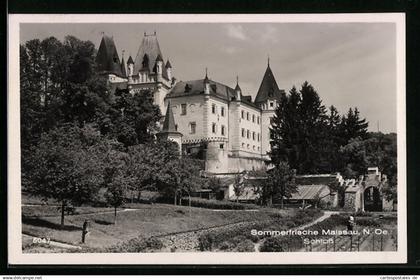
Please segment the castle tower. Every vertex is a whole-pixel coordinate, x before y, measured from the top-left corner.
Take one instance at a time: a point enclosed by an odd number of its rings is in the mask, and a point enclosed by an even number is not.
[[[270,67],[269,59],[268,61],[267,67],[255,99],[255,104],[260,107],[262,111],[261,118],[261,152],[263,156],[267,156],[267,153],[271,150],[270,141],[270,135],[271,119],[274,115],[276,107],[279,105],[279,102],[285,93],[284,90],[280,90]]]
[[[239,84],[238,79],[238,75],[237,77],[237,81],[235,89],[235,97],[237,101],[240,101],[241,99],[242,92],[240,87]]]
[[[122,71],[121,63],[118,54],[113,38],[105,35],[103,35],[98,51],[96,58],[97,68],[100,74],[107,76],[109,82],[114,83],[126,82],[125,76]]]
[[[162,130],[158,133],[157,134],[157,138],[160,140],[167,140],[172,141],[178,144],[178,146],[180,154],[181,154],[182,146],[182,133],[178,132],[170,103],[169,101],[167,106],[165,118],[163,124]]]
[[[156,34],[156,31],[152,34],[144,34],[132,67],[132,71],[129,66],[129,77],[130,75],[129,84],[130,92],[133,94],[144,90],[151,91],[153,95],[154,104],[159,106],[162,115],[165,115],[166,109],[164,102],[166,96],[173,86],[172,81],[173,76],[172,73],[172,65],[167,63],[168,67],[164,66],[163,54],[162,54]]]

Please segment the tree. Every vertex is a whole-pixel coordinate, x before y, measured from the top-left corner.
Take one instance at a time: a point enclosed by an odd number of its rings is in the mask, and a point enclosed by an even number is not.
[[[175,143],[170,141],[160,141],[158,142],[152,142],[128,147],[128,155],[127,172],[133,179],[132,183],[129,187],[131,191],[137,192],[137,198],[140,199],[141,192],[144,190],[158,190],[157,185],[161,170],[170,162],[178,160],[179,156],[179,151]]]
[[[132,175],[128,170],[127,161],[128,163],[128,154],[121,151],[112,147],[108,146],[108,150],[104,159],[103,164],[104,164],[103,173],[104,178],[103,180],[104,184],[103,185],[106,189],[105,198],[108,204],[114,207],[114,224],[118,223],[117,222],[117,208],[121,206],[124,202],[128,190],[131,187],[135,180]]]
[[[97,145],[98,135],[92,135],[92,131],[87,128],[81,129],[76,126],[69,125],[53,129],[42,135],[38,144],[31,149],[30,156],[22,158],[23,164],[22,174],[23,180],[23,187],[29,193],[36,196],[41,196],[44,200],[53,199],[61,203],[61,226],[64,226],[64,221],[65,209],[69,204],[76,205],[80,205],[84,203],[95,201],[98,190],[102,183],[102,171],[98,163],[102,162],[101,154],[94,150],[95,145]]]
[[[358,137],[362,139],[366,139],[368,135],[367,133],[368,123],[365,119],[360,119],[360,113],[357,108],[349,108],[347,115],[342,117],[341,126],[341,131],[344,143],[343,145],[347,144],[350,140]]]
[[[304,82],[299,92],[293,87],[290,91],[288,96],[283,97],[278,106],[272,119],[270,132],[271,138],[271,150],[270,155],[272,164],[277,165],[281,162],[288,161],[291,167],[295,169],[300,173],[315,173],[322,172],[329,168],[324,165],[326,154],[324,142],[327,136],[327,120],[326,111],[318,94],[312,86],[308,82]]]
[[[175,205],[177,204],[178,194],[179,193],[183,194],[184,192],[188,194],[200,188],[206,184],[207,179],[200,176],[201,169],[198,160],[187,158],[172,160],[168,162],[159,170],[159,174],[157,178],[157,188],[159,192],[168,198],[172,197]]]
[[[244,191],[245,186],[244,181],[244,174],[236,174],[234,178],[233,190],[235,194],[236,198],[236,202],[238,202],[240,197]]]
[[[107,113],[103,115],[99,122],[103,133],[108,133],[115,137],[126,146],[132,146],[138,144],[143,144],[153,140],[153,136],[158,130],[156,123],[161,119],[160,108],[153,104],[152,94],[148,91],[142,91],[132,95],[129,91],[124,89],[125,90],[116,90],[115,95],[115,99]]]
[[[261,195],[266,202],[267,206],[271,206],[273,202],[273,198],[280,198],[281,206],[282,210],[284,207],[284,198],[291,197],[292,193],[297,191],[295,179],[296,171],[290,168],[287,162],[281,162],[275,167],[267,172],[268,174],[267,180],[264,182],[261,191]]]

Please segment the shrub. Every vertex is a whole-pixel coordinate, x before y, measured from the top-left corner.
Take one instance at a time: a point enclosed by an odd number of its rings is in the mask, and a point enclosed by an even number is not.
[[[253,252],[255,251],[255,247],[253,242],[251,240],[247,239],[244,240],[238,244],[234,251],[241,252]]]
[[[213,247],[214,239],[214,235],[211,233],[205,233],[201,235],[200,235],[198,239],[199,245],[201,251],[211,251]]]
[[[118,244],[113,246],[106,249],[107,252],[143,252],[148,251],[159,250],[163,248],[163,244],[161,240],[157,238],[153,237],[147,239],[139,238],[134,238],[124,242]]]
[[[284,244],[282,241],[283,238],[270,237],[266,239],[265,240],[261,246],[260,249],[261,252],[283,252],[285,251]]]
[[[191,198],[191,206],[196,207],[215,209],[225,209],[238,210],[255,209],[259,208],[257,205],[253,204],[247,204],[232,202],[227,201],[211,200],[199,198]],[[182,205],[187,206],[189,205],[188,197],[183,197],[181,201]]]

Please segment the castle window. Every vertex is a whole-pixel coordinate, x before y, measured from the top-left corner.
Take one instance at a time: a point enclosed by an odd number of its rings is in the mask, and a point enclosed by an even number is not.
[[[253,145],[253,150],[255,150],[255,145]]]
[[[244,119],[244,111],[242,109],[241,114],[241,118]]]
[[[178,126],[179,125],[175,124],[175,130],[178,131]]]
[[[196,123],[195,122],[191,122],[190,125],[190,134],[195,134],[196,132]]]
[[[223,124],[221,127],[221,135],[223,135],[224,137],[225,133],[225,127]]]
[[[255,123],[255,115],[252,115],[252,122]]]
[[[260,147],[258,145],[258,151],[260,151]]]
[[[257,140],[260,141],[260,134],[258,132],[257,136]]]
[[[242,143],[242,147],[244,148],[245,147],[245,143]]]
[[[250,136],[250,132],[251,131],[247,130],[247,137],[249,140]]]
[[[187,113],[187,104],[181,104],[181,115],[186,115]]]
[[[261,117],[257,116],[257,124],[261,123],[260,122],[260,118]]]
[[[245,130],[246,129],[242,128],[242,137],[245,137]]]
[[[221,116],[224,117],[225,115],[225,108],[223,107],[221,107]]]
[[[251,148],[250,147],[250,144],[247,144],[247,149]]]
[[[216,105],[214,104],[212,104],[212,113],[215,114],[216,114]]]
[[[252,132],[252,139],[255,140],[255,132]]]
[[[224,144],[220,144],[219,148],[220,146],[220,149],[224,149]]]
[[[216,133],[216,127],[217,129],[216,124],[217,123],[213,123],[212,126],[212,133]]]
[[[270,102],[270,108],[273,108],[274,106],[274,102]]]
[[[249,112],[247,112],[246,115],[246,119],[249,120]]]

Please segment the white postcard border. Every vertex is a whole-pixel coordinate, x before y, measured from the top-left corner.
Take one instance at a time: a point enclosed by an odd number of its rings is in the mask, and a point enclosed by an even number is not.
[[[406,103],[405,96],[406,92],[405,75],[405,13],[367,13],[365,14],[214,14],[99,14],[94,15],[78,14],[10,14],[8,20],[8,93],[7,97],[8,111],[8,251],[8,264],[217,264],[221,265],[230,264],[353,264],[407,263],[407,218],[406,195]],[[20,157],[19,63],[20,23],[56,23],[163,23],[167,22],[188,23],[226,23],[230,22],[241,23],[264,22],[307,22],[392,22],[396,24],[397,76],[397,119],[398,175],[398,250],[394,252],[315,252],[259,253],[209,253],[205,252],[187,253],[102,253],[34,254],[22,254],[21,196]]]

